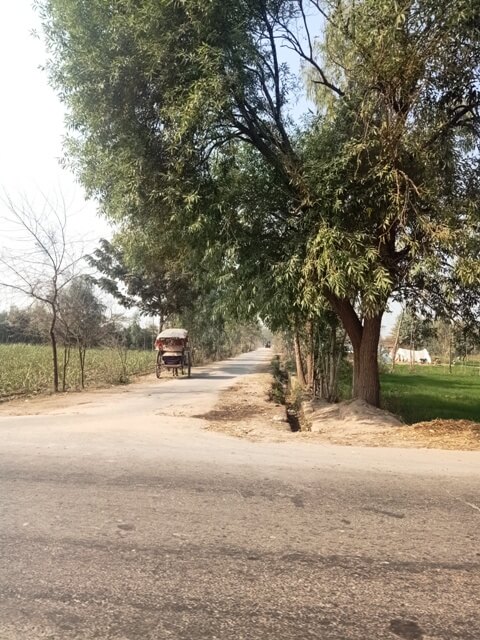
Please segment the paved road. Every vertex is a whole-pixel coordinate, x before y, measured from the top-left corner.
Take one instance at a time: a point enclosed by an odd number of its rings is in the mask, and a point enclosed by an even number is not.
[[[0,523],[0,640],[151,640],[174,639],[263,640],[294,639],[349,640],[476,640],[480,639],[480,454],[470,453],[245,442],[202,430],[201,413],[212,407],[218,391],[252,370],[268,354],[263,349],[207,369],[189,381],[181,379],[159,384],[151,381],[128,387],[128,391],[81,396],[88,403],[47,410],[47,415],[0,417],[1,508]]]

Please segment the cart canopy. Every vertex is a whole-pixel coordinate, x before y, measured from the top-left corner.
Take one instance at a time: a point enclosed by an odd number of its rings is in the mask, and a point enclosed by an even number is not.
[[[188,335],[188,331],[184,329],[178,328],[171,328],[165,330],[158,334],[157,339],[169,338],[186,339]]]

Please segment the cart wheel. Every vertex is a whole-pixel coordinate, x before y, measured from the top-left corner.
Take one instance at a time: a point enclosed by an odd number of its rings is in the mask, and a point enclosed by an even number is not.
[[[157,355],[156,368],[156,376],[159,380],[161,376],[161,359],[160,354]]]

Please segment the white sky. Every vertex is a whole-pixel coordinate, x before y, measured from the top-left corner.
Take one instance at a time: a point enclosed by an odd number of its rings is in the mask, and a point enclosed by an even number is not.
[[[39,21],[32,7],[32,0],[3,0],[0,10],[0,85],[3,89],[0,105],[0,198],[7,194],[14,202],[20,202],[23,197],[41,203],[43,195],[55,202],[62,193],[68,207],[68,232],[70,240],[75,242],[82,239],[88,249],[95,248],[100,237],[112,235],[106,220],[96,215],[96,203],[85,201],[82,189],[75,181],[71,173],[62,169],[58,161],[62,156],[62,141],[64,134],[64,108],[48,84],[46,73],[39,68],[46,61],[46,52],[42,42],[33,32],[41,33]],[[15,295],[2,290],[0,297],[0,308],[8,307],[15,300]],[[6,233],[6,229],[0,226],[0,251],[11,242]],[[5,214],[4,204],[0,201],[0,217]]]
[[[101,235],[110,233],[106,220],[97,217],[95,202],[85,202],[82,188],[76,184],[72,175],[60,167],[59,160],[62,155],[62,139],[64,135],[63,117],[64,113],[63,107],[48,84],[46,74],[39,67],[45,63],[46,55],[42,41],[33,35],[34,30],[40,32],[39,21],[31,6],[31,0],[15,0],[11,2],[3,2],[0,11],[0,85],[3,89],[3,98],[0,104],[0,189],[8,193],[14,200],[24,194],[34,197],[41,192],[47,195],[62,192],[68,203],[72,203],[72,234],[95,230],[90,234],[93,241]]]
[[[58,161],[62,156],[62,140],[65,133],[64,124],[64,108],[48,84],[46,72],[40,69],[46,59],[45,48],[40,38],[33,35],[35,31],[41,33],[40,23],[32,7],[32,0],[3,0],[0,10],[0,84],[3,96],[0,102],[0,195],[6,192],[14,201],[25,196],[33,200],[38,199],[40,193],[55,200],[61,192],[69,206],[69,238],[74,241],[82,238],[90,250],[96,246],[100,237],[110,237],[111,231],[106,221],[96,215],[96,205],[93,201],[85,202],[82,188],[76,183],[71,173],[62,169]],[[0,309],[7,307],[16,300],[13,295],[2,291],[0,295]],[[383,333],[387,333],[394,320],[389,313],[385,318]],[[0,225],[0,251],[8,242]],[[3,205],[0,199],[0,217],[4,214]]]

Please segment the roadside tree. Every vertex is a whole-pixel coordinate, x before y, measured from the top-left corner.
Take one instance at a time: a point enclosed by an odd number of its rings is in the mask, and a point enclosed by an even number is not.
[[[63,338],[64,347],[63,370],[63,391],[67,385],[67,369],[69,362],[71,346],[75,346],[78,353],[80,369],[80,387],[85,388],[85,366],[87,350],[92,347],[97,346],[101,343],[107,332],[107,321],[105,315],[105,307],[96,296],[91,279],[85,276],[80,276],[71,282],[68,287],[64,288],[60,294],[58,302],[59,314],[59,335]]]
[[[159,317],[160,329],[171,314],[180,312],[184,308],[194,302],[197,293],[191,272],[183,266],[178,258],[166,261],[164,256],[158,253],[158,249],[152,239],[142,237],[138,231],[135,235],[136,242],[132,245],[127,234],[111,242],[102,238],[99,247],[87,258],[90,265],[94,267],[100,275],[94,279],[95,283],[105,291],[110,294],[125,308],[138,308],[142,314]],[[169,247],[165,247],[166,253]]]
[[[398,337],[398,346],[414,349],[429,348],[436,334],[436,330],[432,319],[424,317],[410,310],[408,310],[398,316],[392,331],[393,336]]]
[[[0,313],[0,342],[7,343],[15,343],[38,344],[48,342],[49,338],[48,330],[49,326],[49,321],[48,314],[43,306],[39,304],[34,304],[22,309],[13,305],[8,312]]]
[[[354,396],[379,404],[378,346],[382,316],[389,296],[411,283],[419,265],[432,273],[449,272],[460,281],[478,279],[477,251],[479,134],[479,8],[467,0],[369,1],[332,3],[314,0],[187,0],[181,3],[91,1],[88,8],[74,0],[44,0],[41,11],[52,56],[50,67],[52,79],[68,105],[73,133],[67,150],[86,188],[101,200],[105,213],[131,229],[141,229],[167,243],[183,241],[184,246],[198,246],[207,256],[226,218],[244,216],[245,208],[223,204],[224,175],[215,171],[220,159],[234,164],[245,148],[251,148],[283,189],[288,234],[279,270],[295,274],[298,306],[308,311],[327,301],[346,329],[354,351]],[[293,122],[291,109],[303,80],[292,71],[297,62],[313,90],[317,111],[303,122]],[[281,60],[285,46],[297,58],[293,64]],[[271,208],[264,223],[275,233]],[[227,259],[231,244],[220,234]]]
[[[10,197],[6,196],[3,203],[9,213],[2,220],[11,233],[11,248],[3,250],[0,256],[0,286],[12,290],[26,299],[33,300],[48,311],[48,335],[52,350],[53,380],[53,390],[59,392],[59,375],[57,337],[59,313],[59,302],[62,291],[74,280],[81,256],[75,256],[66,234],[67,218],[65,202],[54,203],[46,198],[39,208],[25,198],[16,204]]]

